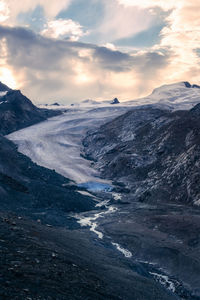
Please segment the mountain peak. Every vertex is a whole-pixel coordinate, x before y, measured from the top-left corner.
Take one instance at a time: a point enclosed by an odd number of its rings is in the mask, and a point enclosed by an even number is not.
[[[112,102],[110,103],[113,104],[119,104],[120,103],[118,99],[119,98],[114,98]]]
[[[11,91],[13,89],[11,89],[6,85],[0,81],[0,92],[2,92]]]
[[[199,88],[200,90],[200,86],[195,84],[192,84],[192,85],[188,82],[187,81],[182,83],[186,84],[185,85],[185,87],[190,88]]]

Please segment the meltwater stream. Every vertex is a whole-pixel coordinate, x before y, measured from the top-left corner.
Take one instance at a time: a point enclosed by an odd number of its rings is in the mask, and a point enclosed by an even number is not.
[[[98,230],[98,222],[97,224],[98,219],[103,218],[107,215],[115,213],[118,209],[117,207],[109,205],[109,200],[105,200],[105,201],[100,202],[95,206],[98,208],[105,207],[105,210],[97,213],[93,213],[95,214],[91,216],[84,216],[84,214],[76,214],[74,217],[79,221],[77,221],[81,226],[82,227],[89,227],[91,231],[95,233],[99,239],[103,239],[105,237],[104,236],[102,232]],[[133,256],[131,252],[123,247],[117,243],[113,241],[111,241],[112,246],[113,246],[127,258],[131,258]],[[120,198],[120,194],[114,193],[112,195],[115,200],[121,199]],[[90,187],[92,186],[90,182]]]
[[[92,212],[88,213],[91,215],[86,215],[83,213],[74,215],[81,227],[89,227],[90,231],[97,235],[97,236],[101,241],[104,237],[104,234],[98,228],[98,220],[105,217],[118,211],[118,208],[113,205],[109,205],[110,200],[105,200],[96,204],[96,208],[106,208],[100,212],[96,212],[92,214]],[[150,262],[138,261],[140,263],[145,266],[148,271],[149,275],[151,275],[158,283],[162,285],[172,293],[176,293],[182,287],[181,283],[167,275],[164,271],[154,264]],[[130,259],[133,257],[133,253],[127,249],[126,249],[116,242],[110,239],[110,244],[118,250],[125,258]],[[80,191],[82,193],[87,193],[91,196],[93,195],[88,193],[92,191],[92,192],[96,191],[96,187],[98,186],[97,192],[101,190],[98,184],[94,183],[94,186],[91,182],[88,184],[88,192]],[[111,192],[112,198],[117,201],[117,200],[121,200],[121,195],[118,193]],[[103,184],[102,187],[102,191],[110,193],[111,187],[105,186],[105,188],[103,191]]]

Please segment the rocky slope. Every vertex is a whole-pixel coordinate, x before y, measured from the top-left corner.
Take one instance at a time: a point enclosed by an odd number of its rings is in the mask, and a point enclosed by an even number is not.
[[[29,219],[9,213],[5,214],[0,213],[0,230],[1,234],[0,245],[0,263],[1,267],[0,276],[0,298],[8,300],[47,300],[72,300],[77,299],[86,300],[109,300],[135,299],[142,300],[174,300],[178,298],[171,293],[166,291],[154,281],[140,265],[119,257],[116,254],[113,250],[103,246],[89,235],[85,234],[79,230],[70,230],[66,228],[52,227],[46,225],[42,225]]]
[[[43,121],[48,118],[59,114],[59,112],[57,111],[41,109],[37,108],[33,103],[18,90],[12,90],[4,84],[0,83],[0,134],[7,134],[20,129],[34,124]]]
[[[200,299],[200,281],[198,275],[200,271],[200,237],[199,233],[200,223],[200,212],[199,207],[200,191],[199,187],[200,181],[199,171],[200,165],[200,103],[188,111],[171,111],[150,107],[136,108],[93,131],[88,132],[87,136],[83,141],[85,156],[92,160],[95,167],[100,170],[103,177],[110,179],[114,182],[117,198],[113,203],[119,204],[119,211],[112,215],[106,220],[100,220],[99,230],[114,239],[120,244],[133,253],[135,259],[143,262],[149,266],[155,266],[158,270],[162,270],[171,277],[175,284],[180,299]],[[157,279],[161,278],[158,271],[152,271]]]
[[[165,201],[196,204],[200,204],[200,193],[199,189],[200,179],[199,175],[200,157],[200,105],[197,105],[189,111],[181,111],[171,112],[164,110],[149,108],[135,109],[102,126],[99,130],[91,133],[84,139],[83,143],[85,147],[85,154],[92,159],[96,161],[96,167],[102,170],[102,175],[108,178],[125,184],[129,189],[134,198],[140,201],[154,203],[158,201]]]

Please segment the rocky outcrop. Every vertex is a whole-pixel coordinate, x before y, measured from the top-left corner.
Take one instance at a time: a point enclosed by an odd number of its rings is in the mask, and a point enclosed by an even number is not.
[[[113,104],[119,104],[120,103],[118,99],[119,98],[114,98],[112,102],[110,103]]]
[[[4,84],[0,81],[0,92],[7,92],[12,90],[8,87],[8,86]]]
[[[86,156],[96,161],[96,167],[101,170],[103,176],[112,180],[123,183],[128,187],[132,194],[134,199],[147,202],[168,201],[195,204],[200,206],[200,192],[199,188],[200,182],[199,170],[200,166],[200,105],[196,105],[192,110],[171,112],[150,107],[134,109],[110,122],[104,125],[98,130],[89,134],[83,141]]]
[[[7,89],[7,87],[1,84],[0,86],[0,90],[4,90],[2,89],[8,90],[7,92],[4,96],[0,97],[0,134],[8,134],[12,132],[39,122],[43,121],[49,117],[54,116],[60,114],[60,112],[46,109],[40,109],[36,107],[33,103],[18,90],[13,90]]]
[[[190,88],[200,88],[200,86],[195,84],[193,84],[191,85],[190,83],[186,81],[185,83],[184,81],[185,87]]]

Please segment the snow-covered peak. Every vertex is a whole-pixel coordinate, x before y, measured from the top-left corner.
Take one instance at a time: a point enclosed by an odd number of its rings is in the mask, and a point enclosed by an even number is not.
[[[180,82],[172,84],[164,85],[153,90],[153,91],[149,96],[142,98],[137,99],[122,103],[131,106],[150,105],[155,104],[159,107],[164,109],[181,110],[186,110],[190,109],[197,104],[200,103],[200,88],[199,86],[194,84],[190,84],[189,82]]]
[[[174,101],[179,98],[185,98],[186,96],[197,95],[199,96],[200,94],[200,90],[197,85],[192,85],[188,82],[180,82],[178,83],[171,84],[167,85],[164,85],[158,88],[154,89],[151,95],[150,96],[157,100],[163,100],[161,99],[172,101]]]
[[[188,82],[181,82],[177,83],[168,85],[164,85],[154,90],[150,96],[149,97],[152,101],[152,103],[157,103],[171,106],[171,108],[178,109],[189,109],[193,107],[195,105],[200,102],[200,89],[198,85],[192,85]]]

